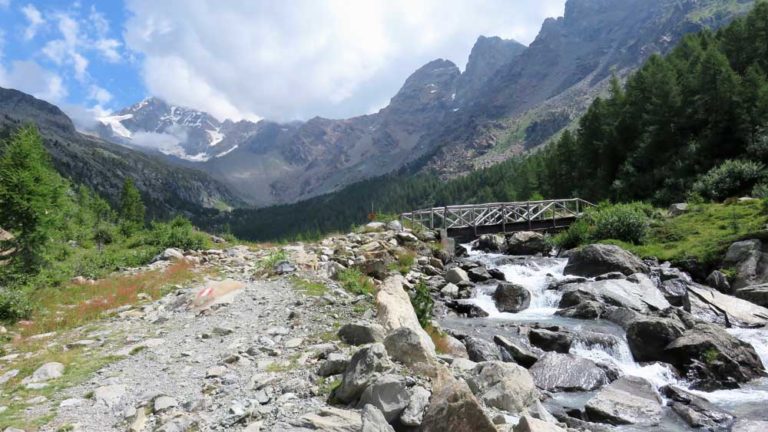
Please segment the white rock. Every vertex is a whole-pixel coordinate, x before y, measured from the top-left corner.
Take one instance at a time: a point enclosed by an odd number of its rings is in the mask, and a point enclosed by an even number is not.
[[[121,384],[113,384],[99,387],[94,390],[93,397],[94,401],[98,404],[101,403],[110,408],[117,406],[122,400],[126,394],[126,386]]]

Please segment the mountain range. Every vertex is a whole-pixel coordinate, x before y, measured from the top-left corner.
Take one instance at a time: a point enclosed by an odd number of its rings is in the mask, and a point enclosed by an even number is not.
[[[10,90],[0,91],[0,117],[6,126],[28,121],[40,123],[57,166],[69,177],[79,180],[114,198],[125,175],[135,178],[145,196],[156,202],[158,210],[221,208],[246,205],[258,207],[295,202],[342,189],[346,185],[394,172],[430,172],[445,178],[457,177],[544,144],[575,123],[594,98],[605,92],[612,76],[623,78],[654,53],[666,53],[684,34],[706,28],[717,28],[749,10],[753,0],[567,0],[563,17],[547,19],[533,42],[529,46],[496,37],[478,37],[463,72],[452,61],[437,59],[413,72],[387,106],[376,113],[345,119],[313,118],[304,122],[279,123],[271,121],[222,121],[204,112],[174,105],[152,97],[100,119],[98,127],[84,134],[76,131],[67,117],[57,108]]]

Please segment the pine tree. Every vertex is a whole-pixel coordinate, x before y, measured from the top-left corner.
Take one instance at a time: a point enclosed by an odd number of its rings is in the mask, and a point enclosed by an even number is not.
[[[125,234],[130,234],[134,232],[138,229],[144,226],[145,208],[139,192],[130,178],[126,178],[123,187],[121,196],[120,215],[122,229]]]

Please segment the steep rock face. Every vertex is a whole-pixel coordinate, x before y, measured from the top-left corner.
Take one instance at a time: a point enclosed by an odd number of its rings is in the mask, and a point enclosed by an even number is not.
[[[24,123],[29,122],[37,125],[44,139],[44,144],[50,153],[55,166],[62,174],[78,183],[82,183],[117,202],[125,177],[132,178],[144,197],[151,213],[160,216],[181,211],[195,213],[202,212],[205,207],[217,207],[240,203],[225,186],[201,171],[173,166],[142,153],[77,132],[71,121],[58,107],[18,91],[0,88],[0,130],[4,136],[9,134]]]
[[[456,99],[461,103],[473,101],[488,82],[499,70],[503,66],[507,65],[527,48],[515,40],[505,40],[498,37],[490,37],[480,36],[473,47],[468,60],[465,70],[457,81]]]

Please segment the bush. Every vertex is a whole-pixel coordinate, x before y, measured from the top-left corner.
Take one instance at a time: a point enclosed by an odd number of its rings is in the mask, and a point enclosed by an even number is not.
[[[640,203],[630,203],[626,204],[608,205],[606,206],[602,205],[588,212],[588,216],[593,224],[593,230],[591,234],[592,239],[597,240],[613,239],[636,244],[642,243],[648,233],[650,223],[650,219],[649,215],[653,213],[652,207],[646,204]]]
[[[359,270],[355,268],[348,268],[338,273],[337,278],[344,289],[351,293],[358,295],[365,294],[372,294],[374,291],[374,286],[370,278],[365,275]]]
[[[145,244],[157,246],[163,249],[172,247],[187,250],[197,250],[207,248],[209,241],[208,236],[201,232],[197,231],[188,219],[179,216],[166,223],[154,223],[145,240]]]
[[[411,302],[421,326],[425,329],[429,327],[432,316],[434,302],[429,292],[429,288],[421,279],[416,285],[414,291],[411,296]]]
[[[586,243],[589,239],[590,226],[586,220],[580,219],[575,222],[566,230],[556,235],[553,239],[553,243],[560,249],[567,250],[572,249]]]
[[[13,322],[30,317],[33,309],[29,298],[22,292],[18,290],[2,289],[0,292],[0,321],[9,322]]]
[[[765,167],[761,164],[753,161],[735,160],[728,160],[699,177],[693,186],[693,192],[698,194],[707,199],[718,201],[722,201],[730,197],[740,196],[751,193],[753,188],[765,178]]]

